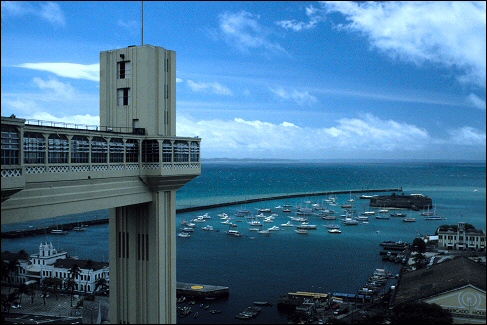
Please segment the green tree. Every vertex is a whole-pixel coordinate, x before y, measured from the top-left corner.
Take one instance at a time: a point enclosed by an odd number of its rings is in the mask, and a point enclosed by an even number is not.
[[[422,253],[426,252],[426,244],[423,239],[422,239],[418,237],[413,240],[412,247],[412,251],[416,251],[420,253]]]
[[[1,294],[1,304],[3,308],[3,310],[7,311],[7,314],[9,314],[11,306],[18,298],[18,292],[16,291],[11,293],[10,292],[7,294]]]
[[[427,260],[425,255],[421,253],[417,253],[412,257],[413,261],[412,267],[413,265],[416,269],[417,270],[425,268],[427,264]]]
[[[423,302],[411,302],[413,303],[408,303],[397,305],[393,308],[393,314],[391,320],[391,324],[433,324],[431,325],[440,324],[453,324],[453,318],[450,312],[437,304],[431,304]]]

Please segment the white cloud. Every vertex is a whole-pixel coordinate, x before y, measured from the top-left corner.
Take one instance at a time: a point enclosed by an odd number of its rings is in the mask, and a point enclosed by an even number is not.
[[[87,65],[71,63],[24,63],[15,66],[17,67],[31,69],[33,70],[46,71],[53,73],[61,77],[71,78],[78,79],[82,79],[99,82],[100,67],[99,64],[95,64]]]
[[[228,87],[224,86],[217,82],[209,83],[197,83],[191,80],[187,80],[187,84],[193,91],[197,92],[204,91],[208,91],[218,95],[225,95],[229,96],[232,95],[232,92]]]
[[[451,137],[447,142],[452,143],[459,145],[468,146],[483,146],[485,152],[486,140],[486,135],[485,131],[481,131],[477,129],[470,127],[465,127],[449,131]]]
[[[368,37],[373,46],[393,57],[418,64],[425,62],[437,63],[447,67],[459,70],[458,80],[462,82],[481,86],[485,88],[486,76],[486,2],[449,2],[439,1],[397,2],[393,1],[379,2],[350,2],[332,1],[321,3],[323,8],[329,13],[339,12],[345,16],[348,23],[336,25],[340,28],[359,32]]]
[[[248,53],[250,49],[264,49],[272,53],[287,53],[280,44],[270,41],[269,38],[271,31],[260,25],[258,22],[259,17],[245,11],[242,11],[238,13],[232,13],[226,12],[220,15],[219,20],[220,26],[220,31],[227,42],[242,52]]]
[[[289,92],[284,89],[285,88],[280,87],[276,88],[270,90],[277,95],[277,96],[286,100],[292,100],[296,102],[297,104],[301,106],[314,104],[318,102],[317,98],[315,96],[311,95],[310,95],[308,91],[301,91],[293,90]]]
[[[65,26],[66,24],[64,14],[58,2],[39,2],[9,1],[1,1],[2,15],[2,19],[10,17],[15,17],[32,16],[42,18],[40,19],[45,20],[55,26]]]
[[[48,80],[44,80],[40,78],[34,78],[33,81],[41,90],[47,91],[55,97],[60,98],[64,100],[75,98],[76,92],[74,88],[68,83],[63,83],[56,79],[49,78]]]
[[[285,20],[277,21],[275,24],[285,29],[290,29],[297,32],[304,30],[312,29],[312,28],[316,27],[318,23],[324,20],[324,16],[321,10],[311,5],[307,7],[305,11],[309,21],[303,22],[305,21],[289,20]]]
[[[484,111],[486,111],[486,102],[474,94],[472,92],[467,98],[467,102],[471,103],[474,107],[478,108]]]
[[[202,138],[202,154],[206,157],[235,157],[272,157],[287,158],[291,157],[300,159],[309,158],[334,158],[346,152],[363,155],[359,158],[377,158],[378,154],[383,155],[379,158],[397,158],[411,153],[426,150],[434,141],[425,130],[406,123],[381,119],[369,114],[355,119],[340,119],[335,126],[328,128],[319,128],[299,127],[289,122],[277,124],[256,120],[246,120],[238,117],[231,120],[207,120],[197,121],[189,117],[184,116],[178,117],[177,136],[198,136]]]
[[[46,112],[37,112],[26,118],[31,119],[43,121],[56,122],[55,126],[65,127],[76,128],[76,126],[84,125],[95,126],[99,126],[99,116],[93,116],[88,114],[82,115],[77,115],[57,117],[50,114]]]

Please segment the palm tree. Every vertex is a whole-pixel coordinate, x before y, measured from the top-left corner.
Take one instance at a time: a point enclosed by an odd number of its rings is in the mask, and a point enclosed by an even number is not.
[[[100,279],[96,280],[94,291],[96,291],[99,287],[100,289],[100,291],[104,292],[109,288],[107,280],[104,278],[98,278]]]
[[[66,285],[66,289],[71,291],[71,307],[73,307],[73,298],[74,290],[76,286],[76,283],[74,279],[70,278],[66,281],[65,287]]]
[[[18,299],[18,293],[16,290],[15,292],[6,294],[1,294],[1,303],[5,311],[6,309],[7,313],[7,315],[10,311],[10,308],[14,302]]]
[[[48,289],[52,284],[52,282],[51,278],[44,278],[42,281],[41,287],[43,300],[43,304],[46,305],[46,300]]]
[[[30,294],[31,298],[31,303],[33,304],[36,293],[36,283],[33,283],[28,285],[28,293]]]
[[[68,271],[69,276],[70,274],[70,279],[67,280],[66,286],[71,292],[71,307],[74,307],[72,306],[72,302],[74,291],[74,290],[76,287],[76,283],[75,279],[81,274],[81,270],[79,266],[76,263],[72,265],[72,266]]]
[[[51,284],[53,288],[56,295],[56,300],[59,300],[59,289],[63,288],[62,287],[63,281],[62,279],[58,277],[54,277],[53,279],[52,277],[52,284]]]
[[[81,268],[80,268],[77,263],[73,264],[71,268],[68,270],[68,274],[70,274],[70,276],[73,280],[77,278],[81,273]]]
[[[10,293],[10,284],[15,277],[17,276],[18,272],[18,267],[21,265],[16,257],[8,262],[6,266],[6,270],[9,276],[8,275],[9,291],[9,295]],[[12,275],[13,273],[13,277]]]
[[[22,298],[23,294],[27,294],[29,292],[29,288],[28,287],[25,283],[21,283],[17,290],[17,291],[19,295],[19,303],[22,304]]]

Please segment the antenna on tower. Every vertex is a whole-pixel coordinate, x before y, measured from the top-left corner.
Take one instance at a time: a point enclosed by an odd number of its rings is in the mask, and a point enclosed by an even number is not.
[[[144,1],[142,1],[142,47],[144,44]]]

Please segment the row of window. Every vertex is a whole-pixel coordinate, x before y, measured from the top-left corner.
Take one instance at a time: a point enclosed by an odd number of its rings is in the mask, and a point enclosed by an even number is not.
[[[94,137],[90,139],[86,136],[74,135],[70,139],[64,134],[50,134],[47,141],[43,134],[35,132],[24,132],[22,147],[23,148],[25,164],[44,164],[46,160],[46,146],[47,148],[47,160],[48,164],[67,163],[69,157],[71,163],[123,163],[125,158],[125,163],[134,163],[139,162],[139,140],[131,139],[112,138],[108,141],[101,137]],[[164,140],[160,149],[158,140],[143,140],[141,147],[141,162],[159,162],[159,153],[162,149],[162,162],[180,162],[199,161],[199,143],[195,141],[184,141],[178,140],[173,143],[168,140]],[[10,125],[2,125],[2,149],[1,153],[2,165],[20,165],[20,135],[16,128]]]
[[[479,236],[465,236],[465,241],[469,241],[473,242],[478,241],[483,242],[485,241],[485,237]],[[438,239],[441,240],[457,240],[457,236],[455,235],[439,235]],[[458,241],[462,241],[464,240],[464,236],[458,236]]]

